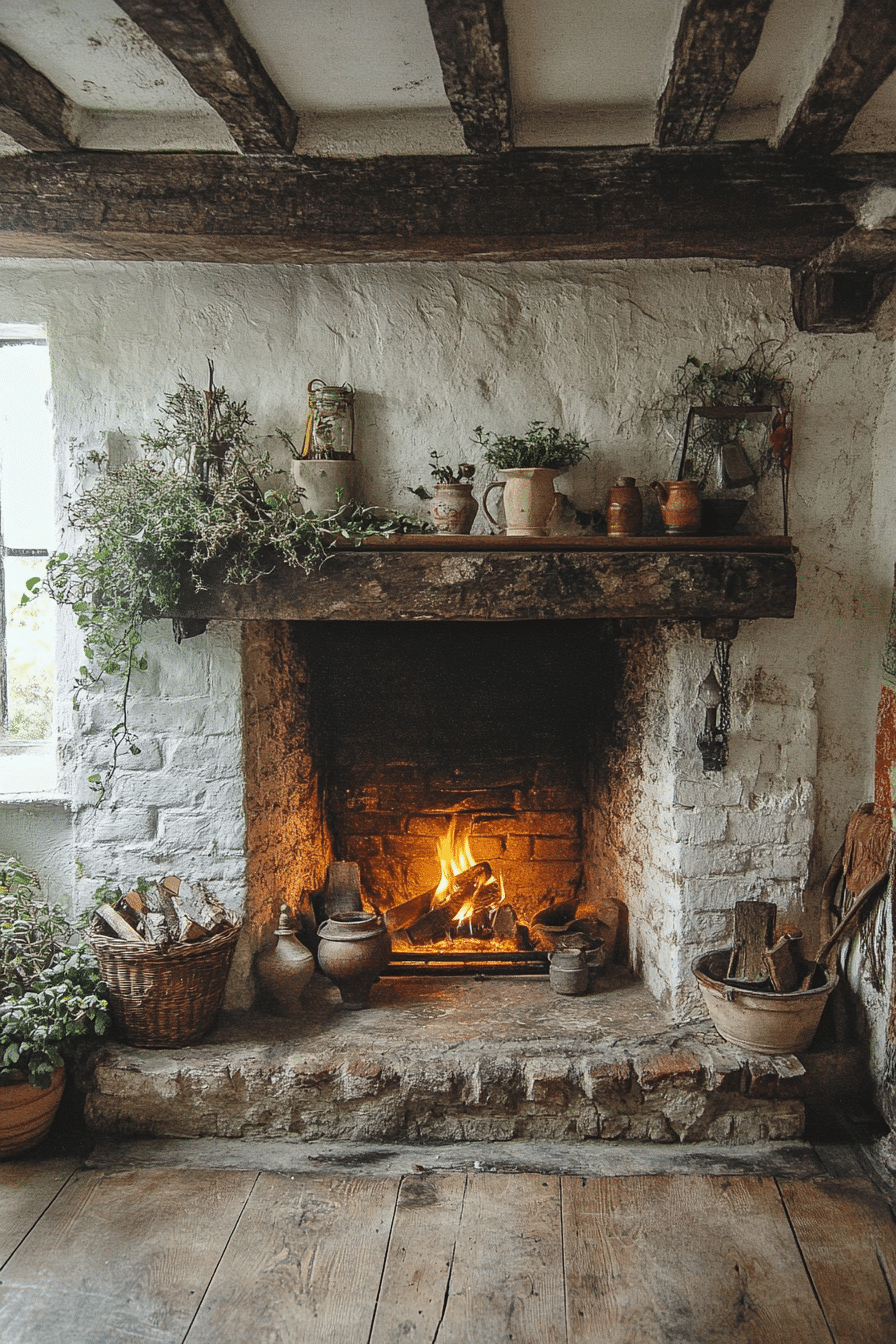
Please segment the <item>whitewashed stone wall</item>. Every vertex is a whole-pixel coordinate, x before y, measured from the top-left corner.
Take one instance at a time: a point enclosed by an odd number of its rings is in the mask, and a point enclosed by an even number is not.
[[[119,453],[148,426],[179,372],[200,384],[210,355],[219,380],[251,406],[262,434],[302,427],[307,379],[350,380],[358,390],[358,430],[366,497],[375,504],[413,505],[405,487],[424,482],[432,447],[456,460],[470,455],[473,426],[510,431],[538,416],[586,433],[594,454],[564,482],[580,507],[600,505],[616,474],[634,474],[641,483],[669,474],[673,443],[649,408],[666,394],[673,370],[692,352],[704,357],[727,345],[742,352],[759,339],[782,340],[791,354],[797,416],[791,513],[801,555],[799,607],[795,621],[747,625],[733,647],[734,717],[730,768],[721,779],[703,778],[693,741],[702,717],[694,699],[712,650],[689,631],[669,650],[666,686],[675,710],[651,722],[643,746],[645,778],[627,855],[637,958],[655,991],[685,1005],[690,997],[687,964],[693,952],[721,937],[735,897],[765,888],[815,930],[818,883],[850,813],[868,794],[882,627],[891,581],[891,520],[896,471],[891,447],[893,332],[886,314],[878,336],[809,336],[793,331],[787,272],[707,262],[464,264],[314,267],[4,261],[0,263],[0,318],[46,324],[51,344],[61,492],[81,488],[76,464],[90,451]],[[225,626],[177,650],[162,630],[150,636],[151,673],[133,702],[144,753],[128,764],[102,814],[92,810],[85,782],[109,708],[96,703],[74,718],[68,709],[68,676],[79,659],[74,629],[62,622],[60,682],[63,799],[71,809],[71,886],[81,900],[101,876],[127,882],[138,874],[196,867],[238,905],[245,900],[245,826],[242,806],[238,631]],[[746,519],[755,530],[779,527],[776,493],[770,482]],[[16,825],[14,809],[0,810],[0,844],[33,843]]]

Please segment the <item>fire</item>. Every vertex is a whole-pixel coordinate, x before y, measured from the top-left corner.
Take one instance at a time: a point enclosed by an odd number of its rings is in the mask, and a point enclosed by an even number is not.
[[[449,898],[455,878],[477,864],[471,852],[469,834],[459,840],[457,836],[457,817],[452,815],[447,833],[441,837],[437,843],[437,854],[441,869],[441,877],[432,900],[433,906],[445,903]]]

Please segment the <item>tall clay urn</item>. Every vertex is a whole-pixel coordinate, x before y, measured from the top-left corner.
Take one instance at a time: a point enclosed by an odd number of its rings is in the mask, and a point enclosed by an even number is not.
[[[362,910],[336,912],[319,927],[318,963],[321,970],[339,989],[344,1007],[348,1009],[360,1009],[368,1006],[372,986],[389,963],[391,952],[391,942],[381,915]]]
[[[257,955],[255,963],[255,969],[260,985],[282,1016],[297,1016],[304,1010],[300,999],[314,972],[315,966],[314,956],[298,939],[293,930],[288,907],[283,903],[280,912],[279,924],[275,932],[276,944]]]

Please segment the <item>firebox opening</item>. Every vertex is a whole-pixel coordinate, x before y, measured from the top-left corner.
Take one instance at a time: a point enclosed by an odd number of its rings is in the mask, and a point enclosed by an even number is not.
[[[555,906],[567,924],[586,914],[589,894],[586,847],[594,768],[609,735],[615,696],[614,648],[607,622],[542,620],[516,623],[447,622],[435,625],[358,622],[320,624],[302,629],[317,758],[327,823],[336,856],[358,862],[365,899],[391,917],[395,959],[467,970],[470,956],[499,953],[504,967],[544,968],[544,949],[533,959],[529,931],[538,913]],[[455,850],[446,868],[439,846]]]

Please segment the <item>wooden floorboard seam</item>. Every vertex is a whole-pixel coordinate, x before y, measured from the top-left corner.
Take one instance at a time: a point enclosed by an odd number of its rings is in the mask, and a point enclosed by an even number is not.
[[[261,1173],[256,1170],[252,1184],[247,1192],[245,1200],[226,1240],[222,1248],[214,1269],[199,1297],[199,1301],[182,1338],[181,1344],[186,1344],[196,1318],[211,1287],[226,1252],[244,1214],[247,1206],[256,1187]]]
[[[365,1344],[370,1344],[375,1330],[377,1313],[379,1309],[385,1275],[392,1241],[395,1231],[398,1208],[404,1177],[400,1177],[396,1189],[396,1195],[389,1232],[386,1242],[385,1252],[381,1269],[379,1282],[371,1316],[370,1323]]]
[[[817,1302],[826,1326],[830,1334],[833,1344],[837,1344],[837,1338],[821,1295],[807,1260],[780,1182],[777,1178],[774,1178],[779,1197],[809,1284]]]

